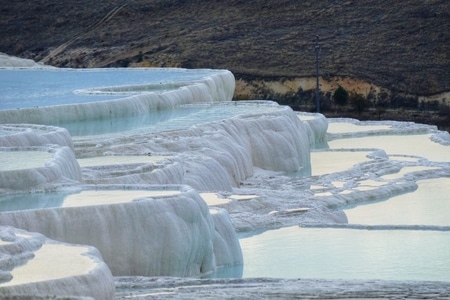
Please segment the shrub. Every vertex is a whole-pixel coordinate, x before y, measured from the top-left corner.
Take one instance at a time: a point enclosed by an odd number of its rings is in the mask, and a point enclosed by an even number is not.
[[[333,98],[334,100],[337,105],[341,105],[342,106],[346,105],[349,98],[349,93],[341,86],[340,86],[334,91]]]
[[[443,100],[442,102],[439,106],[439,109],[438,114],[442,116],[446,116],[449,120],[450,118],[450,106],[448,106]]]

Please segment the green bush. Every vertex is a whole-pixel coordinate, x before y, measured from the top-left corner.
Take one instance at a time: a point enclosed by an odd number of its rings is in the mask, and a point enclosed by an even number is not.
[[[349,97],[349,93],[341,86],[340,86],[334,91],[333,98],[334,100],[337,105],[343,106],[347,104]]]

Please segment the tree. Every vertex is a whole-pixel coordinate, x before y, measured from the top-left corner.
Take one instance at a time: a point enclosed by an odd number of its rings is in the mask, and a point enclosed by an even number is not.
[[[346,105],[349,97],[349,93],[341,86],[340,86],[334,91],[333,98],[334,100],[337,105],[342,105],[340,106]]]

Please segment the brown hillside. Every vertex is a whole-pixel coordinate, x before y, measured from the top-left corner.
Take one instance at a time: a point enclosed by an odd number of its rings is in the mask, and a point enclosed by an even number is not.
[[[228,1],[210,0],[101,0],[93,1],[83,0],[71,1],[42,0],[38,1],[2,1],[0,5],[0,52],[43,61],[56,66],[69,67],[92,67],[125,66],[135,63],[145,66],[177,66],[193,68],[223,68],[231,70],[239,78],[256,78],[275,79],[283,77],[305,77],[314,75],[314,40],[316,35],[320,35],[321,55],[321,73],[325,76],[344,76],[356,78],[398,92],[406,92],[418,95],[430,95],[450,90],[450,2],[446,0],[418,0],[396,1],[381,0],[363,1],[339,1],[323,0],[305,1],[283,0]]]

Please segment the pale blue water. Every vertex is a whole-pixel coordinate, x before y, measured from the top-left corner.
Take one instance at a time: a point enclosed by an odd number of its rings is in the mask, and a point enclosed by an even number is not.
[[[385,280],[415,280],[450,281],[450,232],[437,231],[395,230],[366,230],[287,227],[277,230],[271,230],[258,235],[241,238],[240,242],[244,257],[244,264],[243,277],[315,278],[333,279],[366,280],[378,279]]]
[[[123,94],[78,94],[73,91],[80,89],[98,88],[115,86],[138,85],[149,84],[160,85],[176,82],[180,83],[198,80],[206,76],[213,74],[212,70],[159,69],[131,69],[126,69],[7,69],[0,69],[0,110],[68,104],[92,102],[102,100],[124,98]]]
[[[395,225],[421,225],[426,226],[430,225],[439,226],[450,226],[450,178],[440,178],[436,179],[427,179],[417,181],[418,189],[411,193],[402,194],[383,201],[362,205],[344,210],[347,216],[349,224],[384,225],[382,224]]]
[[[55,192],[53,193],[39,193],[17,194],[6,195],[0,196],[0,212],[15,211],[23,210],[38,209],[60,207],[63,205],[65,197],[71,193]]]

